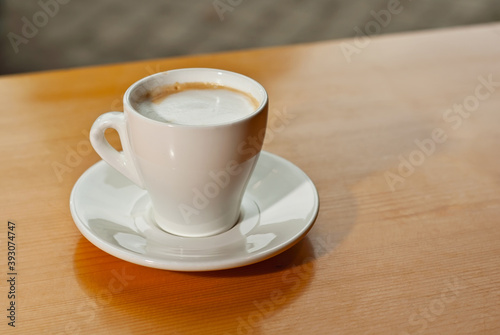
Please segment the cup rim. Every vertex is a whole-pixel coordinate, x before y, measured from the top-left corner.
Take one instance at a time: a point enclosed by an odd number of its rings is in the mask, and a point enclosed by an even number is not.
[[[262,84],[247,76],[236,72],[213,68],[179,68],[153,74],[142,78],[131,85],[126,91],[123,98],[124,107],[124,111],[127,110],[132,112],[137,116],[146,121],[155,124],[170,127],[203,128],[213,128],[237,124],[245,121],[260,113],[268,103],[268,94]],[[254,112],[248,114],[243,117],[236,120],[228,121],[215,124],[200,125],[179,124],[159,121],[147,117],[138,112],[132,105],[130,98],[133,91],[138,87],[148,81],[156,77],[164,76],[174,72],[187,72],[190,71],[201,71],[221,73],[242,78],[250,82],[258,88],[263,94],[263,98],[261,102]]]

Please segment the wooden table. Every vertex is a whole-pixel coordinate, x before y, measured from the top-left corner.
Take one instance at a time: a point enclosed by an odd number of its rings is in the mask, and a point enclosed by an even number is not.
[[[500,334],[500,24],[480,26],[207,55],[0,77],[1,128],[0,155],[1,196],[0,263],[0,333],[39,334],[287,334]],[[99,250],[79,233],[71,217],[68,202],[72,187],[81,174],[100,159],[87,141],[89,128],[98,115],[111,110],[121,110],[121,99],[126,88],[138,79],[152,73],[182,67],[213,67],[236,71],[257,79],[268,89],[271,101],[270,122],[281,123],[266,141],[265,149],[288,159],[305,171],[317,186],[322,205],[314,228],[302,242],[272,259],[242,268],[204,273],[186,273],[158,270],[128,263]],[[8,269],[9,232],[15,233],[15,268]],[[8,325],[11,305],[15,302],[15,329]],[[111,133],[111,142],[118,146],[117,134]]]

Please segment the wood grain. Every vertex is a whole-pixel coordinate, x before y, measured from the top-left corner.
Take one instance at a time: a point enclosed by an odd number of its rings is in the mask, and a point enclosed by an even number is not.
[[[47,334],[415,334],[498,334],[500,330],[500,130],[500,24],[370,38],[370,43],[353,54],[350,63],[341,50],[348,45],[356,47],[356,39],[273,48],[0,77],[0,161],[1,251],[0,309],[7,316],[7,220],[15,222],[17,252],[16,329],[7,326],[8,319],[1,316],[0,333]],[[68,202],[72,187],[81,174],[99,159],[88,143],[88,130],[97,116],[111,110],[121,110],[121,99],[126,88],[138,79],[152,73],[182,67],[213,67],[236,71],[255,78],[267,88],[271,103],[270,123],[286,115],[285,127],[277,127],[267,139],[264,148],[295,163],[311,177],[318,189],[322,205],[314,228],[301,243],[284,253],[262,263],[237,269],[205,273],[185,273],[157,270],[134,265],[108,255],[88,242],[78,231],[71,218]],[[109,134],[114,145],[120,146],[116,134]]]

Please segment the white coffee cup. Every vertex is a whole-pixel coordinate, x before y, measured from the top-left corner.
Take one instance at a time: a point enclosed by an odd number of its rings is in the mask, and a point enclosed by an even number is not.
[[[264,87],[252,79],[240,74],[223,70],[199,68],[187,68],[158,73],[142,79],[132,85],[124,94],[124,112],[111,112],[101,115],[94,123],[90,132],[90,140],[97,153],[109,164],[140,187],[148,191],[152,204],[152,217],[164,231],[177,235],[189,237],[209,236],[223,232],[234,226],[239,217],[241,204],[245,189],[258,159],[265,136],[268,108],[268,97]],[[167,85],[192,82],[213,83],[248,93],[258,101],[258,108],[240,119],[209,125],[187,125],[156,121],[141,114],[133,107],[137,99],[153,89]],[[118,152],[108,143],[104,135],[107,128],[114,128],[118,133],[124,151]]]

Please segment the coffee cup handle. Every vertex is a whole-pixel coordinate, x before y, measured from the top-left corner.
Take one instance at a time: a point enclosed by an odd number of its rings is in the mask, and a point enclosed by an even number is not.
[[[124,114],[121,112],[109,112],[99,116],[95,121],[90,130],[90,141],[94,149],[101,157],[105,161],[114,168],[140,187],[143,188],[143,183],[136,168],[131,154]],[[105,130],[109,128],[115,129],[118,133],[122,145],[123,151],[119,152],[111,146],[105,137]]]

